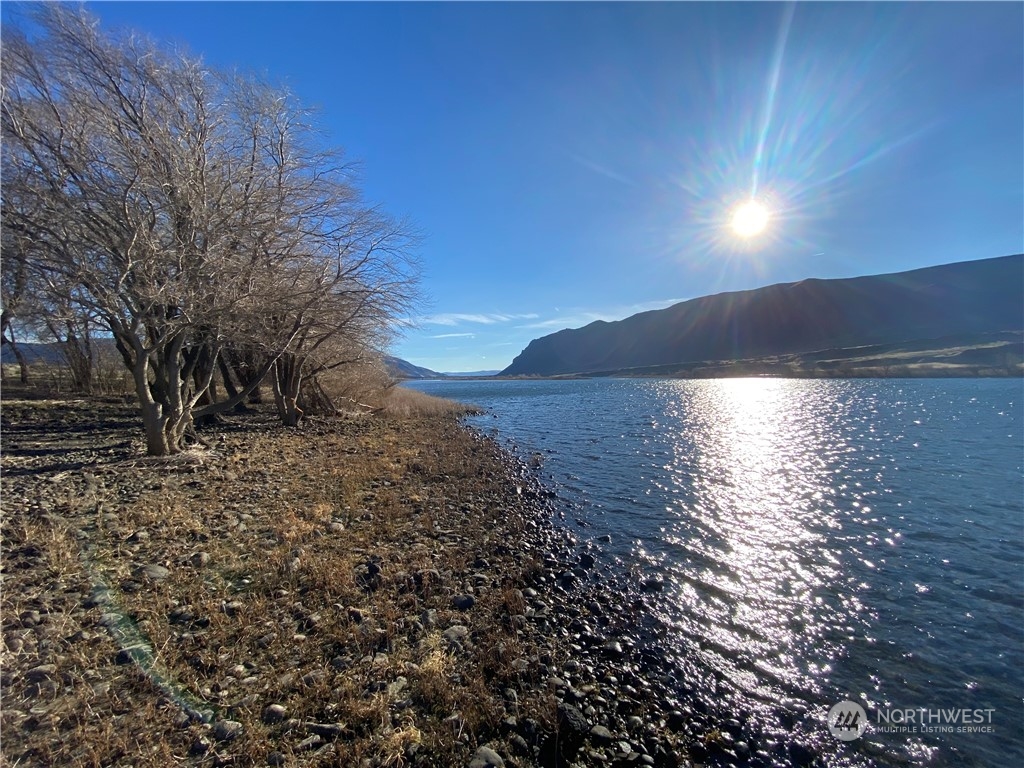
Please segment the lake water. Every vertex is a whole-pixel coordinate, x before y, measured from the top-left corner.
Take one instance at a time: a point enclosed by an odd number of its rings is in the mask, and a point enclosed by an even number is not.
[[[1024,765],[1024,514],[1022,386],[1019,380],[647,380],[593,379],[564,381],[438,381],[409,383],[418,390],[482,406],[488,413],[468,421],[525,456],[544,456],[542,472],[570,508],[566,521],[582,539],[611,535],[606,554],[664,576],[667,588],[655,597],[657,616],[667,627],[688,696],[719,712],[742,712],[768,734],[813,743],[831,765]],[[825,717],[831,705],[846,699],[862,704],[870,727],[862,737],[843,742],[829,734]]]

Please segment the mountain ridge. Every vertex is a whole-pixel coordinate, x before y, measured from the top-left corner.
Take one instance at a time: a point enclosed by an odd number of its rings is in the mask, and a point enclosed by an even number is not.
[[[597,321],[577,329],[567,329],[532,340],[501,374],[547,376],[803,353],[821,349],[892,343],[970,333],[987,333],[1024,329],[1024,254],[939,265],[892,273],[844,278],[815,278],[705,296],[613,321]]]

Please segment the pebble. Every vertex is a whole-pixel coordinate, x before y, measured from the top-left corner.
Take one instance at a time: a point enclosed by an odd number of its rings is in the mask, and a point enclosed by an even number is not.
[[[287,710],[284,706],[277,704],[271,704],[264,708],[262,715],[262,721],[267,724],[282,722],[285,718]]]
[[[467,639],[469,635],[469,628],[463,625],[454,625],[446,629],[442,634],[443,638],[450,643],[454,644],[458,644]]]
[[[206,566],[211,561],[211,557],[208,552],[201,551],[193,554],[190,559],[193,566],[199,567]]]
[[[622,657],[623,653],[623,648],[620,642],[616,640],[607,640],[602,646],[602,652],[607,656],[613,659],[618,659]]]
[[[231,720],[219,720],[215,726],[214,731],[214,735],[217,740],[224,742],[231,741],[239,737],[244,730],[243,725],[239,722]]]
[[[499,754],[489,747],[485,746],[480,746],[469,763],[469,768],[504,768],[505,764],[504,760]]]
[[[584,715],[576,706],[564,703],[560,703],[557,708],[559,728],[559,736],[563,754],[570,758],[580,749],[590,731],[590,727]]]
[[[461,595],[458,595],[452,598],[452,604],[456,609],[465,611],[471,609],[477,600],[472,595],[466,594]]]
[[[316,734],[313,734],[302,740],[296,746],[297,751],[305,751],[314,749],[323,744],[323,738]]]
[[[37,683],[52,679],[56,676],[56,666],[52,664],[42,664],[28,670],[25,674],[25,679],[29,682],[33,682]]]
[[[336,739],[343,735],[345,730],[345,725],[338,723],[323,723],[307,722],[306,727],[307,731],[318,736],[329,739]]]
[[[169,569],[156,563],[152,563],[147,565],[143,565],[135,569],[135,579],[147,579],[153,582],[161,582],[168,578],[171,573]]]

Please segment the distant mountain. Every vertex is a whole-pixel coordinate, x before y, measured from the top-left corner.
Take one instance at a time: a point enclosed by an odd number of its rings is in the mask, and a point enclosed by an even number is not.
[[[423,367],[416,366],[402,359],[391,356],[384,356],[384,361],[389,373],[395,378],[402,379],[424,379],[443,378],[444,375]]]
[[[23,355],[28,364],[38,363],[53,364],[63,363],[64,359],[59,347],[55,344],[31,342],[17,342],[17,348]],[[4,364],[13,364],[18,360],[8,344],[3,344],[0,348],[0,361]]]
[[[44,343],[22,342],[17,345],[29,364],[37,363],[52,364],[63,364],[64,360],[60,347],[54,343]],[[416,366],[402,359],[390,356],[384,356],[384,362],[390,375],[400,379],[412,379],[443,378],[444,375],[422,367]],[[12,364],[17,361],[9,345],[3,344],[1,353],[3,364]],[[113,346],[109,339],[101,339],[93,341],[101,350],[113,353]]]
[[[463,372],[445,372],[443,375],[447,377],[459,378],[472,377],[480,377],[493,376],[498,374],[502,371],[495,369],[493,370],[487,370]]]
[[[555,375],[597,372],[708,361],[734,360],[961,335],[1017,331],[1024,328],[1024,255],[1017,255],[944,265],[891,274],[840,279],[812,279],[708,296],[611,322],[597,321],[579,329],[565,330],[533,340],[501,374],[506,375]]]

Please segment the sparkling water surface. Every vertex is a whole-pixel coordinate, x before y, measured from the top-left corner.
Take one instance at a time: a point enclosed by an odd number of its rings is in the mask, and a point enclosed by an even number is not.
[[[542,471],[572,508],[567,521],[581,538],[613,537],[602,549],[631,566],[664,575],[667,588],[654,599],[691,697],[718,711],[747,713],[769,733],[814,744],[832,764],[1024,766],[1024,435],[1021,416],[1022,385],[1019,380],[804,380],[772,379],[680,380],[593,379],[553,381],[429,381],[407,385],[488,409],[469,423],[512,444],[525,457],[541,454]],[[991,733],[882,733],[876,724],[881,711],[921,709],[991,709]],[[864,737],[844,744],[829,735],[824,721],[831,705],[845,698],[862,704],[872,726]]]

